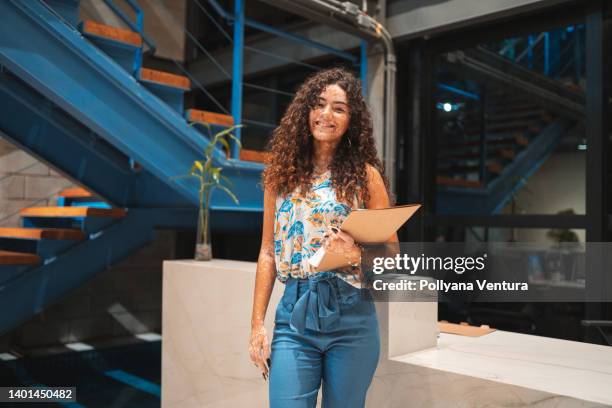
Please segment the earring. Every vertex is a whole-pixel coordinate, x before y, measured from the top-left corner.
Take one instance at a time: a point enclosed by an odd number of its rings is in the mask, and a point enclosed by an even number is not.
[[[347,136],[348,144],[349,144],[349,148],[352,147],[351,138]]]

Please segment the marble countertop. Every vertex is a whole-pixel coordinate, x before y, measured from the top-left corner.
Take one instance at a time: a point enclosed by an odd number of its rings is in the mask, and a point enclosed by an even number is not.
[[[612,347],[549,338],[501,331],[496,331],[481,337],[470,337],[441,333],[437,347],[396,357],[392,360],[424,367],[552,393],[605,404],[612,404]]]
[[[200,269],[204,272],[210,270],[211,268],[218,269],[226,269],[229,271],[240,271],[255,272],[257,263],[252,262],[224,259],[214,259],[210,261],[196,261],[192,259],[182,259],[178,260],[165,260],[163,265],[171,265],[175,264],[190,268]],[[187,270],[191,271],[191,269],[180,269],[183,270]]]

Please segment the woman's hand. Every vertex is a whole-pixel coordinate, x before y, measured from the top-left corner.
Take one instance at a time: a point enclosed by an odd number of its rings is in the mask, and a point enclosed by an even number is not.
[[[347,233],[333,227],[328,227],[323,244],[324,248],[328,251],[343,255],[347,261],[347,265],[359,264],[361,259],[361,250],[355,243],[353,238]]]
[[[265,327],[261,324],[252,328],[251,332],[249,348],[250,359],[261,371],[265,379],[267,379],[269,372],[269,368],[267,362],[270,356],[270,345]]]

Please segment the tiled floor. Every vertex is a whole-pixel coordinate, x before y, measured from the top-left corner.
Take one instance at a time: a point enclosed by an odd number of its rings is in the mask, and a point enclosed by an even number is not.
[[[27,357],[9,361],[0,361],[0,386],[26,386],[34,384],[43,384],[49,386],[74,386],[77,391],[77,403],[46,403],[44,407],[85,407],[89,408],[102,407],[156,408],[160,406],[161,378],[161,341],[151,341],[139,343],[77,352],[73,351],[45,356]],[[41,407],[40,403],[0,404],[1,407],[17,406],[21,408],[30,407]]]

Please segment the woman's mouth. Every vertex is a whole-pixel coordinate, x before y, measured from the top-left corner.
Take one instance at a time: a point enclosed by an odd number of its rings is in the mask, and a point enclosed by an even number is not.
[[[319,128],[326,129],[330,130],[335,129],[335,125],[330,123],[319,122],[315,122],[315,125]]]

